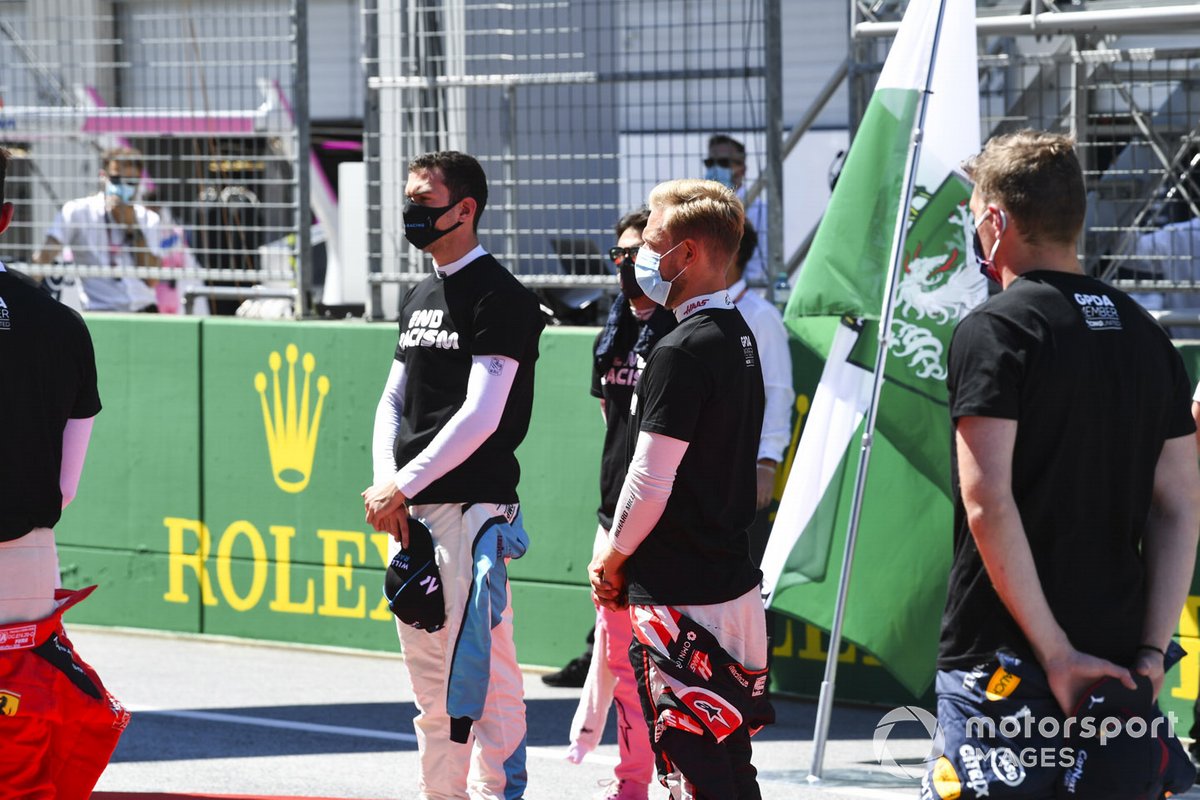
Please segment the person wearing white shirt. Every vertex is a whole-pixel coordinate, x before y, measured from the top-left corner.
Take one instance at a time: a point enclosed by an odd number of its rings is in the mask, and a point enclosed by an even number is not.
[[[757,232],[747,220],[739,249],[727,272],[729,295],[751,329],[758,344],[762,366],[766,403],[761,435],[759,440],[757,470],[757,507],[760,511],[768,506],[774,493],[776,470],[791,439],[791,413],[795,397],[787,332],[780,313],[773,305],[756,292],[748,290],[744,275],[747,264],[757,247]],[[756,544],[752,535],[752,554]],[[758,544],[765,549],[765,541]],[[757,550],[760,559],[763,551]]]
[[[140,184],[143,166],[141,153],[134,148],[122,147],[107,151],[102,157],[103,167],[99,174],[104,186],[101,192],[66,202],[48,230],[44,246],[32,256],[35,263],[51,264],[66,247],[70,247],[74,264],[83,266],[120,267],[157,267],[161,265],[158,215],[133,201]],[[85,277],[81,280],[84,297],[84,311],[155,311],[155,281],[144,281],[135,277]]]
[[[747,281],[755,286],[765,286],[768,281],[765,233],[767,225],[767,207],[764,194],[752,204],[746,205],[747,188],[745,184],[746,164],[746,149],[743,143],[725,134],[716,134],[710,137],[708,144],[708,154],[703,163],[706,169],[704,178],[719,182],[732,189],[743,204],[746,223],[764,236],[755,238],[753,247],[743,268],[743,275]]]

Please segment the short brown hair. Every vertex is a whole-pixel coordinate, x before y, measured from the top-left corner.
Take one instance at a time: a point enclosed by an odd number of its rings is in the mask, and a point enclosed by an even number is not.
[[[665,212],[663,228],[674,238],[693,238],[705,241],[711,246],[714,259],[722,265],[728,264],[740,243],[744,227],[744,207],[733,191],[716,181],[692,179],[679,179],[658,184],[649,194],[650,209],[662,208]]]
[[[629,212],[621,217],[616,224],[614,229],[618,238],[628,229],[634,229],[637,233],[641,234],[644,230],[648,222],[650,211],[645,205],[633,211]]]
[[[981,152],[963,165],[968,176],[975,182],[977,191],[985,202],[998,201],[1016,220],[1027,242],[1033,246],[1048,241],[1059,244],[1074,244],[1082,230],[1086,212],[1086,195],[1081,167],[1075,152],[1075,140],[1068,136],[1027,129],[991,138]]]
[[[408,172],[427,171],[439,173],[449,192],[451,205],[455,204],[468,197],[476,200],[476,211],[473,223],[474,230],[478,231],[480,218],[488,200],[488,188],[486,174],[477,160],[470,155],[457,151],[438,151],[421,155],[411,160],[408,166]]]
[[[140,172],[144,169],[143,155],[140,150],[132,147],[123,146],[109,149],[103,152],[101,158],[102,167],[106,170],[111,163],[115,162],[126,163],[130,164]]]

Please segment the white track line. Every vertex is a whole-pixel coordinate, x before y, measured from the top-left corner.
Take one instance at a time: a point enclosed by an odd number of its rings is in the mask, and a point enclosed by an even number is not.
[[[221,712],[148,708],[130,708],[131,713],[213,722],[254,726],[322,734],[386,740],[415,744],[418,738],[413,734],[360,728],[230,714]],[[527,753],[542,759],[555,760],[564,760],[565,747],[527,747]],[[588,762],[609,766],[616,766],[617,758],[593,753],[587,757]]]

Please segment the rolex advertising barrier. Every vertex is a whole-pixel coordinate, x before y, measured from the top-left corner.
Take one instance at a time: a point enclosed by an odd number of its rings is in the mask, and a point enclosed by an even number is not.
[[[101,586],[87,602],[71,612],[70,621],[397,652],[395,625],[381,593],[388,541],[365,523],[360,492],[371,483],[370,443],[375,410],[395,346],[395,326],[354,323],[266,323],[241,320],[91,315],[86,318],[95,343],[103,409],[96,422],[78,497],[66,511],[57,531],[64,587]],[[594,616],[585,578],[595,528],[602,424],[597,400],[589,395],[593,328],[558,328],[542,335],[531,430],[518,453],[522,470],[519,490],[531,543],[528,554],[510,565],[518,655],[523,664],[557,667],[581,651]],[[773,682],[776,690],[813,697],[819,686],[829,638],[822,631],[801,621],[779,618],[774,634]],[[913,698],[870,654],[850,644],[842,644],[838,699],[894,706],[933,697]],[[1180,622],[1180,641],[1190,654],[1168,676],[1161,700],[1187,726],[1200,679],[1200,592],[1194,587]],[[797,401],[794,431],[798,434],[821,369],[820,359],[793,341]],[[1190,371],[1195,376],[1200,347],[1183,347]],[[880,613],[887,613],[889,598],[879,597]]]

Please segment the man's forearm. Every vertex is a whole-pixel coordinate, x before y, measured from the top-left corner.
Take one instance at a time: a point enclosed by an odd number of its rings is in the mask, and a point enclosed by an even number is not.
[[[1169,440],[1165,443],[1156,469],[1154,495],[1143,536],[1142,549],[1146,572],[1146,613],[1143,625],[1143,644],[1163,650],[1176,628],[1190,587],[1200,529],[1200,473],[1197,469],[1195,443],[1191,436]]]
[[[1041,585],[1032,553],[1011,488],[1012,457],[1018,426],[1014,420],[980,417],[965,417],[958,420],[955,440],[959,467],[960,489],[969,527],[993,587],[1031,645],[1040,663],[1048,668],[1050,663],[1069,654],[1073,649],[1067,635],[1054,617]]]
[[[971,530],[989,577],[998,595],[1026,637],[1040,663],[1045,666],[1072,647],[1068,637],[1055,618],[1043,591],[1029,545],[1015,503],[1009,506],[991,507],[971,519]]]

